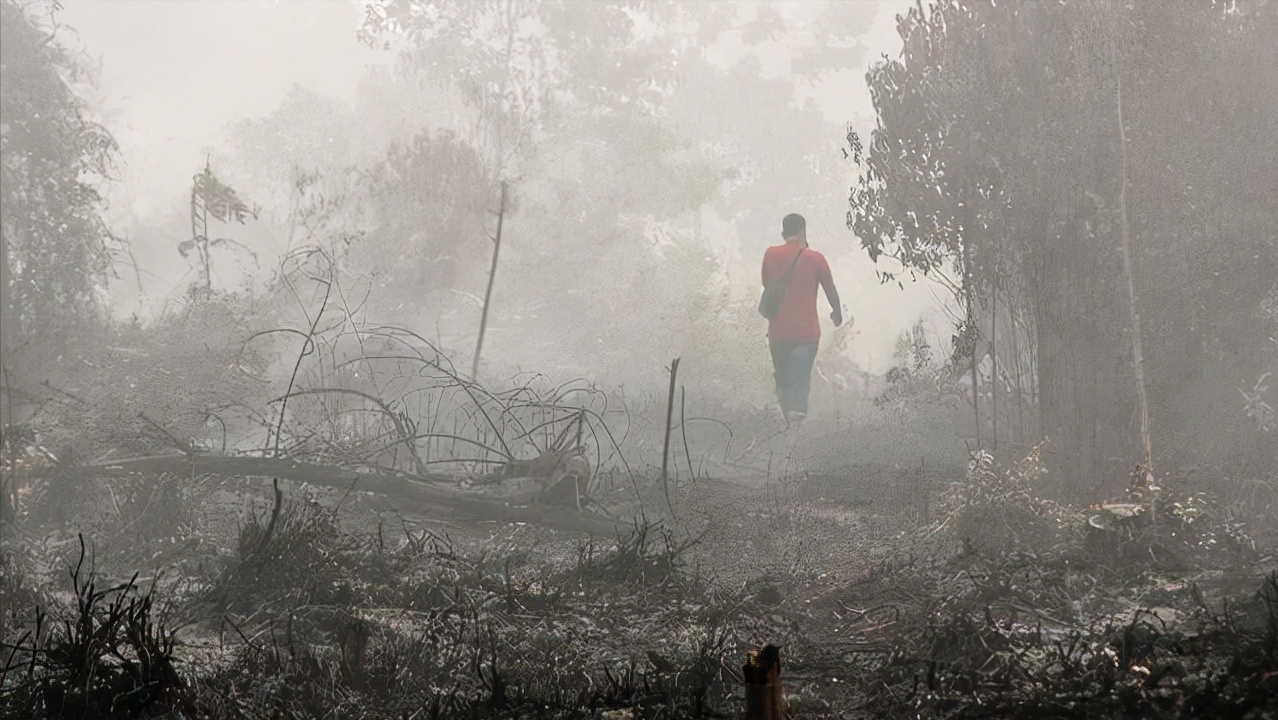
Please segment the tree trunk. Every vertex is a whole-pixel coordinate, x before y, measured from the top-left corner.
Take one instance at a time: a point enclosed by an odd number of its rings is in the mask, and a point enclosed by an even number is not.
[[[1124,279],[1127,293],[1127,306],[1130,326],[1132,362],[1137,400],[1139,405],[1140,433],[1143,455],[1144,481],[1148,487],[1154,484],[1154,471],[1149,422],[1149,410],[1146,391],[1140,320],[1137,304],[1130,245],[1127,200],[1127,190],[1128,160],[1126,134],[1123,124],[1122,87],[1120,77],[1117,90],[1117,118],[1119,134],[1121,166],[1119,197],[1120,231]]]
[[[56,466],[40,471],[35,477],[66,481],[169,474],[180,478],[208,475],[230,478],[271,478],[344,491],[369,492],[379,497],[397,512],[435,518],[448,522],[515,522],[535,524],[570,532],[583,532],[602,537],[614,537],[627,526],[628,521],[566,506],[538,504],[541,488],[516,488],[466,489],[456,486],[457,477],[438,475],[421,476],[361,471],[275,458],[171,455],[128,459],[96,465],[73,467]]]
[[[8,239],[0,238],[0,368],[8,369],[9,358],[3,350],[12,347],[18,338],[17,315],[15,310],[13,294],[11,285],[12,281],[9,245]]]
[[[997,344],[998,308],[998,294],[1000,285],[997,264],[996,266],[991,293],[991,332],[990,342],[991,372],[991,399],[990,408],[991,432],[991,450],[997,453],[998,445],[998,415],[999,374]]]
[[[971,377],[971,394],[976,448],[980,449],[982,442],[982,431],[979,407],[979,381],[977,361],[978,334],[977,310],[975,306],[974,278],[973,261],[970,255],[969,223],[963,229],[963,234],[960,248],[962,268],[962,287],[965,310],[965,351],[968,352],[969,370]]]
[[[1124,467],[1133,449],[1127,421],[1134,401],[1125,353],[1118,349],[1126,347],[1118,273],[1103,263],[1106,248],[1112,248],[1112,236],[1092,237],[1078,217],[1084,217],[1082,208],[1070,208],[1058,224],[1062,237],[1045,252],[1034,286],[1033,298],[1040,400],[1039,409],[1044,435],[1052,440],[1052,468],[1059,497],[1075,500],[1094,499],[1126,484]]]

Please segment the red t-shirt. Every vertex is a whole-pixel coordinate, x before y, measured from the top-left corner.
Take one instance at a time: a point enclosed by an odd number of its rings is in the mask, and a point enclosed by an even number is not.
[[[772,340],[797,341],[819,341],[820,327],[816,308],[818,287],[832,281],[831,272],[826,258],[819,252],[795,243],[787,243],[767,248],[762,263],[762,279],[765,284],[784,275],[797,252],[802,251],[803,255],[797,261],[778,313],[769,323],[767,337]]]

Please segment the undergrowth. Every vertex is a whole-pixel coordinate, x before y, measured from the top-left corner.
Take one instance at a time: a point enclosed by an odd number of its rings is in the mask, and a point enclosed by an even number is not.
[[[6,711],[18,717],[78,718],[83,719],[141,717],[166,709],[179,709],[187,703],[186,683],[178,671],[178,635],[158,610],[154,591],[138,588],[136,574],[126,582],[102,584],[102,579],[86,564],[87,552],[81,535],[79,557],[69,571],[73,599],[67,606],[36,610],[33,626],[4,647],[7,656],[0,674],[0,692]]]
[[[1080,510],[1037,499],[1035,483],[1043,474],[1038,448],[1021,462],[1001,468],[988,455],[975,455],[966,478],[950,487],[941,502],[942,517],[920,537],[839,594],[845,637],[855,638],[850,655],[863,687],[859,710],[872,717],[979,718],[1121,718],[1272,717],[1278,704],[1278,573],[1256,571],[1271,562],[1233,517],[1209,497],[1151,486],[1138,467],[1128,498]]]
[[[0,686],[5,714],[16,717],[395,718],[465,717],[644,718],[722,717],[742,712],[739,664],[749,647],[776,640],[786,652],[784,678],[793,717],[968,718],[997,717],[1266,717],[1278,696],[1278,573],[1257,571],[1267,556],[1211,497],[1160,489],[1108,508],[1074,509],[1036,499],[1041,466],[1036,454],[1006,468],[981,455],[937,503],[937,521],[896,537],[862,576],[815,588],[797,588],[798,576],[778,575],[734,586],[706,581],[691,554],[700,544],[667,525],[641,521],[611,541],[563,539],[543,530],[508,527],[485,540],[463,539],[395,516],[354,530],[341,524],[344,497],[331,505],[278,493],[268,505],[242,517],[234,546],[195,586],[107,580],[95,570],[83,537],[69,565],[70,592],[31,587],[37,563],[3,555],[4,663]],[[140,538],[137,557],[199,519],[193,514]],[[160,485],[124,502],[141,516],[173,491]],[[802,534],[801,526],[768,531]]]

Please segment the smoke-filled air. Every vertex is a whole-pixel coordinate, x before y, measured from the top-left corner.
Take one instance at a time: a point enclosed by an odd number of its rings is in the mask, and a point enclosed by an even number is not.
[[[1278,719],[1278,2],[1259,0],[993,2],[973,0],[0,0],[0,716],[13,718],[244,720],[502,719]]]

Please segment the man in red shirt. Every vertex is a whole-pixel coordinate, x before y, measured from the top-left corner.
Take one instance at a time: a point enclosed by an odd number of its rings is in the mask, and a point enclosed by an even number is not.
[[[809,248],[806,239],[806,221],[800,214],[790,214],[783,218],[782,236],[785,243],[767,248],[762,261],[762,279],[765,286],[785,275],[788,270],[792,273],[777,314],[770,320],[767,335],[773,363],[777,394],[781,410],[788,425],[800,425],[807,414],[811,375],[820,337],[820,327],[817,312],[817,288],[822,288],[832,309],[830,316],[836,328],[843,322],[842,310],[827,260],[821,253]]]

